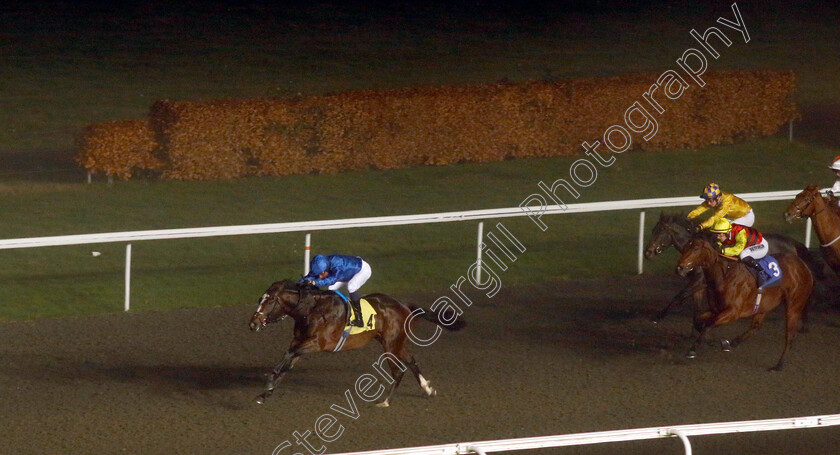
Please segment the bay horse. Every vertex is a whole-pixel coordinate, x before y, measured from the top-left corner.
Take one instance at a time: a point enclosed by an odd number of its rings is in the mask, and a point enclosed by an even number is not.
[[[759,328],[767,314],[781,303],[785,302],[785,342],[784,349],[777,363],[771,370],[782,370],[784,357],[796,335],[800,319],[809,301],[814,288],[814,277],[804,261],[794,254],[781,253],[774,256],[782,271],[782,277],[778,285],[765,289],[760,301],[760,305],[756,306],[758,292],[755,277],[742,262],[727,258],[719,254],[717,248],[704,239],[695,238],[689,242],[681,256],[676,271],[684,277],[692,270],[698,267],[705,268],[708,277],[713,284],[722,309],[718,311],[709,310],[695,318],[694,325],[699,334],[688,353],[689,358],[696,356],[696,350],[708,329],[742,318],[752,317],[752,322],[748,329],[731,341],[722,340],[725,351],[730,346],[736,346],[750,337],[755,330]]]
[[[825,261],[836,274],[840,275],[840,217],[836,210],[830,210],[828,204],[819,192],[819,187],[815,185],[809,185],[795,197],[784,213],[784,217],[790,224],[796,219],[809,216],[820,242],[821,252]]]
[[[694,234],[696,223],[687,219],[683,216],[667,215],[661,213],[658,221],[652,231],[652,237],[646,246],[644,252],[645,259],[651,260],[658,255],[666,248],[673,246],[680,254],[684,251]],[[663,309],[654,316],[653,321],[657,322],[666,316],[674,305],[681,303],[691,298],[695,312],[702,309],[709,299],[708,285],[702,268],[696,268],[688,273],[689,283],[674,296]],[[714,306],[714,301],[709,304]]]
[[[258,331],[270,323],[280,321],[288,317],[294,321],[293,339],[281,362],[270,371],[265,391],[257,397],[257,403],[262,404],[272,393],[282,378],[295,364],[302,355],[316,352],[353,350],[364,346],[373,339],[378,340],[386,352],[383,356],[388,362],[392,376],[385,381],[391,383],[386,396],[377,406],[387,407],[395,390],[400,383],[407,364],[427,396],[434,396],[437,392],[423,376],[412,354],[408,351],[407,344],[413,324],[417,317],[431,322],[446,329],[454,331],[462,329],[466,324],[458,315],[430,311],[410,305],[406,305],[384,294],[370,294],[363,297],[375,310],[374,329],[351,335],[343,339],[342,334],[349,321],[348,310],[341,297],[331,291],[323,291],[311,285],[286,280],[273,283],[260,298],[256,312],[252,315],[249,324],[251,330]]]
[[[680,215],[671,215],[661,214],[652,231],[652,237],[645,247],[644,254],[645,258],[650,260],[660,254],[668,247],[673,247],[682,254],[692,238],[696,223]],[[689,299],[694,303],[695,310],[703,308],[709,297],[715,298],[707,292],[707,284],[701,268],[697,268],[688,275],[689,283],[672,298],[663,309],[654,316],[653,320],[658,321],[664,318],[674,306]],[[798,255],[808,266],[819,281],[825,279],[822,266],[812,255],[805,245],[787,236],[771,233],[763,234],[768,240],[769,250],[768,254],[774,256],[782,253]],[[700,235],[710,241],[714,240],[710,235],[701,233]],[[715,306],[713,299],[708,305]]]

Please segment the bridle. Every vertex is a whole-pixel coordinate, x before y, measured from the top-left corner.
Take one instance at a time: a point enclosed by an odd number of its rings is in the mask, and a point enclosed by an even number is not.
[[[270,318],[277,305],[280,303],[280,293],[289,290],[295,290],[293,289],[288,289],[285,286],[272,294],[264,293],[259,302],[258,308],[255,314],[262,316],[260,328],[264,327],[268,324],[284,320],[285,318],[289,316],[288,313],[284,312],[278,317],[274,319]],[[291,306],[298,307],[305,297],[305,291],[309,291],[303,286],[298,286],[297,290],[298,298],[297,302],[289,302]],[[270,308],[267,306],[270,304]]]
[[[277,294],[273,295],[273,296],[268,293],[264,293],[259,302],[259,304],[255,315],[263,316],[260,322],[260,328],[264,328],[267,324],[279,321],[281,321],[287,317],[287,314],[283,313],[278,319],[271,319],[271,314],[278,303],[278,298]],[[267,304],[271,304],[270,310],[267,310]]]
[[[804,202],[804,207],[806,208],[810,206],[815,210],[813,216],[817,215],[826,209],[827,206],[818,211],[813,206],[814,199],[814,195],[810,192],[803,193],[808,197]],[[797,218],[802,218],[802,213],[803,207],[800,207],[800,204],[796,204],[795,209],[794,216]],[[819,197],[819,194],[816,195]]]
[[[672,221],[664,225],[662,229],[654,233],[654,239],[658,238],[663,232],[671,242],[668,244],[658,244],[654,250],[656,255],[660,255],[665,247],[673,246],[678,249],[675,240],[677,234],[673,226],[676,223]]]
[[[817,211],[813,204],[815,195],[810,192],[805,193],[808,196],[804,203],[804,207],[812,207],[814,211],[811,216],[815,216],[823,212],[828,208],[827,204],[819,210]],[[797,218],[802,218],[802,208],[800,208],[799,204],[795,204],[795,209],[794,216]],[[823,244],[821,243],[821,247],[825,248],[830,246],[840,240],[840,234],[837,237],[827,243]],[[816,197],[821,197],[818,192]]]
[[[711,242],[705,241],[701,239],[696,239],[696,241],[704,242],[702,243],[705,244],[697,248],[701,250],[700,255],[698,258],[699,260],[692,261],[691,265],[693,266],[688,270],[689,272],[696,269],[708,269],[711,264],[704,265],[699,262],[715,262],[709,259],[707,255],[712,254],[711,259],[713,259],[718,253],[714,251],[714,247],[712,246]],[[695,240],[690,240],[686,246],[687,249]]]

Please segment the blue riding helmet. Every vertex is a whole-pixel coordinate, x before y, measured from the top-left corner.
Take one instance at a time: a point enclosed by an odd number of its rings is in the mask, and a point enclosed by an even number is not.
[[[328,259],[323,254],[317,254],[312,260],[310,266],[310,273],[316,274],[316,275],[321,273],[327,270],[329,265]]]

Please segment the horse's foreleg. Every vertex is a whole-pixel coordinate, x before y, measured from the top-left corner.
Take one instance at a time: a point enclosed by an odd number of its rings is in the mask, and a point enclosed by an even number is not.
[[[708,311],[704,313],[696,315],[694,319],[694,327],[698,334],[686,355],[687,358],[691,359],[695,358],[697,354],[697,350],[703,341],[707,330],[708,330],[715,315]]]
[[[707,328],[708,327],[703,327],[698,330],[698,334],[689,350],[686,354],[686,358],[690,359],[694,359],[697,355],[697,351],[699,347],[703,341]]]
[[[269,376],[269,380],[267,384],[267,390],[273,390],[287,372],[292,369],[300,357],[298,353],[287,352],[282,361],[272,369],[272,372]]]
[[[665,318],[670,311],[673,306],[685,300],[686,296],[686,289],[683,289],[675,296],[669,301],[665,307],[653,316],[652,321],[655,323],[660,321]]]
[[[265,391],[256,398],[256,402],[259,404],[263,404],[268,397],[271,396],[276,386],[285,374],[287,372],[292,368],[299,358],[299,354],[289,349],[286,353],[280,363],[273,368],[267,379]]]
[[[276,386],[287,372],[293,368],[300,356],[304,354],[318,351],[317,340],[310,339],[303,342],[294,341],[285,354],[282,360],[272,370],[268,377],[265,391],[257,397],[257,403],[262,404],[273,392]]]
[[[705,284],[703,280],[693,279],[673,297],[663,309],[654,316],[653,321],[657,322],[663,319],[675,305],[679,304],[690,298],[703,300],[705,296]]]

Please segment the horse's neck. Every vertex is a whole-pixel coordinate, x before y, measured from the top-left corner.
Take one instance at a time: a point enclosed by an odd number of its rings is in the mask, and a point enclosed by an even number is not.
[[[840,217],[831,209],[819,195],[815,197],[813,207],[813,213],[810,215],[813,225],[821,244],[826,244],[836,239],[840,234]]]
[[[336,307],[341,307],[342,300],[334,293],[329,293],[326,292],[320,293],[313,294],[312,302],[309,306],[308,310],[308,314],[315,314],[313,313],[325,314],[335,310]]]
[[[683,253],[687,247],[692,237],[691,233],[689,232],[687,228],[677,222],[671,221],[671,228],[667,230],[671,233],[671,240],[675,248],[681,253]]]
[[[684,253],[688,246],[689,242],[690,244],[691,237],[686,230],[685,235],[680,238],[676,235],[672,235],[672,240],[675,248],[681,253]]]
[[[295,291],[296,297],[296,303],[287,305],[286,314],[293,319],[298,320],[305,320],[316,311],[316,308],[320,305],[321,295],[313,293],[313,294],[300,293]]]
[[[722,260],[718,258],[708,269],[709,271],[709,278],[715,283],[716,287],[720,287],[724,285],[728,268],[726,263],[722,262]]]

